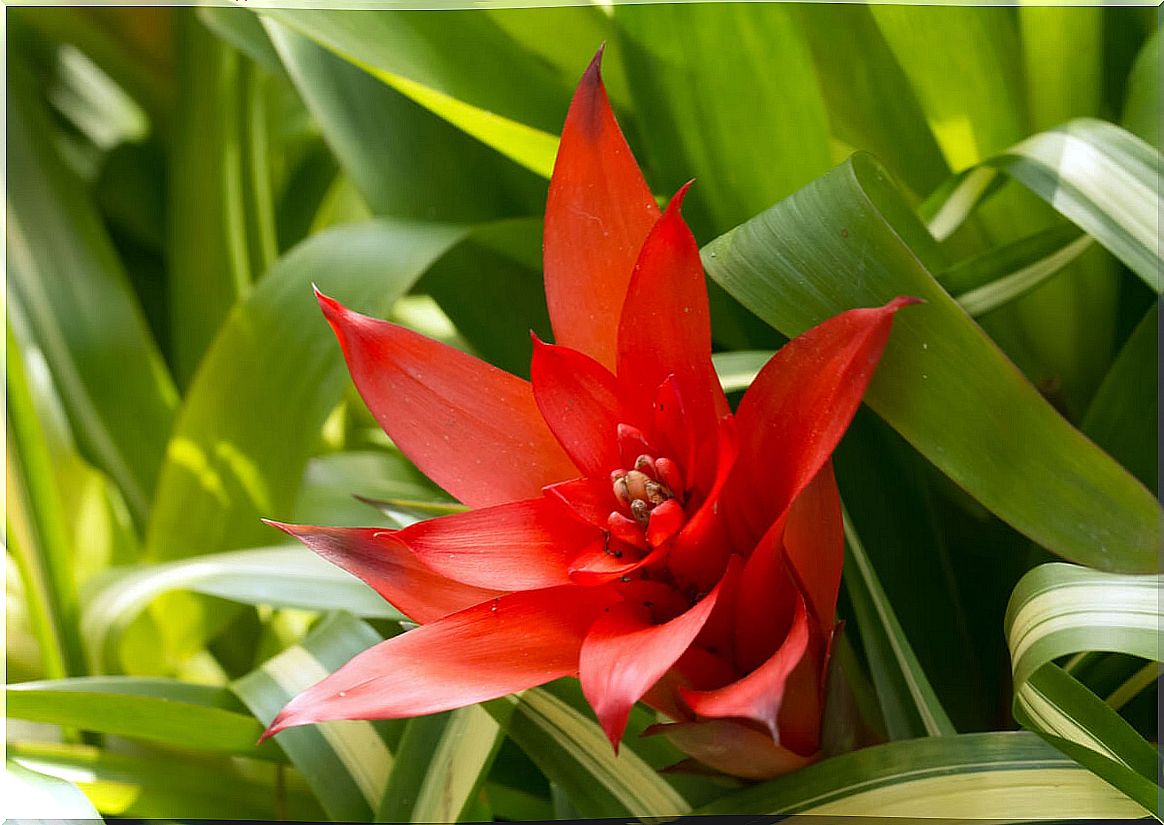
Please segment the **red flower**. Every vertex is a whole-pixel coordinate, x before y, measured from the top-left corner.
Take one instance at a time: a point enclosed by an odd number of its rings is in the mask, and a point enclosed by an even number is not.
[[[661,215],[610,110],[596,57],[578,87],[567,118],[547,203],[544,245],[546,294],[557,344],[535,340],[530,383],[396,325],[362,316],[319,294],[319,302],[338,337],[357,388],[393,442],[439,485],[473,509],[394,531],[277,525],[364,581],[422,626],[367,650],[289,703],[266,732],[323,720],[411,717],[481,702],[565,676],[580,676],[583,691],[616,749],[633,704],[642,699],[678,722],[663,729],[682,749],[720,770],[751,777],[772,776],[810,761],[819,750],[823,684],[842,564],[841,508],[829,457],[855,411],[889,336],[894,312],[913,298],[840,314],[790,342],[763,369],[732,416],[712,365],[707,295],[698,248],[679,211],[686,185]]]

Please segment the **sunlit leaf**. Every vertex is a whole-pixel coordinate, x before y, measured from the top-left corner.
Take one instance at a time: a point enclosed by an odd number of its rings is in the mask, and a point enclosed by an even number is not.
[[[929,303],[900,312],[884,358],[866,396],[867,402],[925,456],[995,514],[1065,558],[1110,569],[1155,569],[1158,504],[1145,488],[1061,418],[1017,372],[931,277],[941,263],[925,232],[880,168],[866,156],[858,155],[818,181],[704,248],[704,262],[709,274],[745,305],[785,334],[794,335],[846,308],[879,305],[898,294],[919,296]]]
[[[310,289],[314,281],[322,291],[364,312],[382,312],[461,236],[464,230],[440,225],[379,221],[336,228],[315,236],[289,253],[259,284],[246,302],[236,307],[218,335],[186,397],[170,443],[147,539],[147,551],[153,558],[175,558],[267,543],[272,536],[259,517],[288,518],[307,460],[317,447],[320,427],[341,396],[348,380],[340,351]]]
[[[341,821],[371,821],[382,799],[394,761],[393,751],[403,723],[398,720],[389,722],[339,721],[289,729],[278,734],[277,742],[304,777],[331,819]],[[354,655],[381,641],[381,637],[369,626],[347,614],[336,613],[318,625],[302,644],[286,649],[256,670],[233,683],[232,688],[262,723],[269,724],[281,708],[296,695],[338,668]]]

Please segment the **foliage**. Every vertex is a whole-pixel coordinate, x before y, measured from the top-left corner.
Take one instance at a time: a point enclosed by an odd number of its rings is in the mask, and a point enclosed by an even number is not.
[[[1141,8],[976,8],[744,3],[627,5],[428,12],[297,10],[12,8],[8,17],[7,568],[9,762],[4,795],[41,817],[90,815],[428,821],[788,812],[1033,819],[1143,816],[1156,805],[1159,613],[1155,323],[1160,282],[1157,17]],[[353,390],[310,286],[527,375],[531,329],[548,339],[538,230],[562,121],[576,80],[602,40],[611,100],[656,196],[696,177],[686,208],[710,277],[716,367],[729,394],[744,389],[772,349],[838,311],[913,293],[929,304],[902,316],[861,411],[836,456],[848,544],[840,614],[847,622],[830,680],[827,759],[761,785],[665,769],[683,759],[637,706],[617,759],[571,680],[448,714],[388,722],[339,722],[298,729],[256,747],[257,734],[290,696],[408,623],[359,581],[323,564],[258,519],[395,527],[457,507],[386,440]]]

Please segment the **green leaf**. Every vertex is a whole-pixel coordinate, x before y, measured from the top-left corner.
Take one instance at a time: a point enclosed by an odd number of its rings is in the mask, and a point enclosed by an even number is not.
[[[950,167],[957,172],[1016,141],[1026,133],[1021,56],[1013,12],[1002,8],[915,7],[880,4],[869,7],[880,31],[909,80]]]
[[[811,54],[794,12],[783,4],[740,4],[720,5],[682,4],[616,5],[613,13],[636,115],[643,125],[642,144],[654,187],[668,195],[695,176],[698,196],[688,200],[684,209],[697,232],[722,231],[741,222],[825,171],[831,166],[828,119]]]
[[[299,9],[265,10],[263,15],[299,31],[478,140],[546,179],[552,171],[558,133],[571,89],[547,64],[513,45],[512,39],[490,17],[467,10],[446,12],[440,15],[417,13],[357,13]],[[506,61],[480,61],[479,54],[506,54]]]
[[[138,679],[127,677],[95,677],[8,685],[6,691],[7,713],[14,718],[158,742],[183,748],[279,759],[281,754],[268,744],[256,750],[255,743],[263,728],[251,715],[238,711],[237,700],[225,689],[161,679]]]
[[[399,526],[397,518],[376,520],[376,510],[386,513],[379,503],[387,501],[418,501],[431,516],[433,510],[427,506],[430,500],[435,501],[440,512],[449,512],[448,506],[463,510],[426,478],[398,451],[353,451],[314,457],[308,464],[300,494],[293,511],[293,520],[298,523],[323,524],[334,526],[370,526],[382,523],[390,527]],[[369,615],[348,607],[358,615]]]
[[[174,15],[177,88],[174,143],[169,154],[167,260],[172,361],[179,384],[187,385],[218,328],[237,299],[248,291],[253,278],[247,245],[240,121],[244,82],[241,57],[234,49],[207,30],[192,9],[178,9]]]
[[[816,763],[789,775],[729,795],[694,812],[698,815],[769,814],[956,819],[995,819],[1007,821],[1141,818],[1145,810],[1034,736],[1025,732],[994,732],[910,740],[871,747]]]
[[[1158,336],[1159,304],[1155,303],[1147,312],[1131,334],[1094,397],[1081,425],[1081,429],[1153,491],[1158,491],[1158,471],[1156,459],[1158,454]]]
[[[200,757],[169,751],[164,752],[141,749],[118,752],[88,746],[25,742],[7,742],[9,759],[21,766],[74,782],[103,814],[122,817],[232,819],[240,817],[259,820],[285,818],[290,811],[296,816],[317,819],[323,815],[300,777],[281,763],[261,762],[242,758]]]
[[[637,745],[629,735],[616,757],[609,741],[595,721],[546,688],[534,688],[484,705],[505,727],[508,736],[514,740],[550,779],[564,791],[582,816],[593,818],[633,816],[675,816],[690,812],[691,804],[636,752]]]
[[[1036,130],[1048,129],[1072,118],[1099,116],[1102,112],[1104,10],[1100,7],[1062,7],[1025,5],[1018,8],[1018,20],[1022,43],[1026,97],[1030,113],[1030,125]]]
[[[292,728],[277,734],[277,742],[301,773],[331,819],[350,822],[371,821],[382,800],[394,762],[392,749],[403,723],[398,720],[391,722],[341,721]],[[335,613],[318,625],[300,645],[286,649],[251,673],[234,682],[231,687],[261,722],[267,725],[290,699],[347,662],[350,658],[383,640],[371,627],[347,614]]]
[[[471,222],[495,218],[502,214],[526,215],[541,210],[546,184],[427,110],[401,92],[324,48],[291,26],[270,17],[261,18],[291,78],[318,123],[334,153],[374,213],[409,218]],[[373,15],[379,22],[385,15]]]
[[[748,388],[759,372],[775,353],[771,351],[758,351],[738,350],[734,351],[713,353],[712,360],[722,387],[726,393],[738,392]]]
[[[463,337],[481,357],[493,364],[521,376],[528,376],[532,352],[531,330],[547,341],[552,333],[545,301],[541,261],[542,231],[540,218],[501,221],[477,227],[470,238],[443,258],[421,280],[418,289],[428,292],[438,303]]]
[[[481,706],[469,706],[458,710],[410,719],[404,726],[385,793],[378,810],[377,820],[385,822],[463,822],[502,742],[502,729],[496,720]]]
[[[144,320],[120,262],[97,213],[82,186],[56,155],[53,135],[46,113],[33,98],[23,69],[18,63],[11,74],[10,101],[7,258],[11,295],[48,364],[82,454],[117,483],[139,527],[145,521],[177,403],[176,392]]]
[[[942,275],[941,280],[954,295],[965,311],[975,317],[981,316],[1009,303],[1037,288],[1093,247],[1093,239],[1070,226],[1053,228],[1021,240],[995,248],[960,264]],[[955,288],[957,282],[974,283],[973,287]]]
[[[46,674],[55,678],[84,671],[78,622],[78,605],[72,547],[46,435],[32,397],[20,348],[10,323],[6,328],[6,453],[7,503],[5,540],[17,563],[26,596],[26,603]]]
[[[845,583],[853,603],[862,640],[890,738],[907,739],[923,736],[949,736],[957,733],[935,693],[900,625],[860,539],[846,513],[843,518],[847,545]]]
[[[354,614],[370,618],[400,619],[405,618],[365,584],[298,544],[226,552],[191,559],[110,571],[88,595],[84,612],[84,634],[102,670],[112,668],[119,662],[122,634],[150,603],[164,594],[183,591],[217,597],[245,604],[324,611],[341,605]]]
[[[1157,217],[1161,205],[1157,181],[1162,171],[1160,153],[1129,132],[1104,121],[1080,118],[1067,123],[1051,131],[1039,133],[962,173],[924,208],[930,230],[939,240],[948,237],[993,188],[998,173],[1004,173],[1025,186],[1095,239],[1144,280],[1157,293],[1161,292],[1164,263],[1160,257]]]
[[[1159,33],[1155,30],[1141,48],[1127,82],[1127,95],[1124,105],[1122,123],[1127,129],[1151,145],[1160,148],[1159,75]]]
[[[861,4],[798,4],[793,7],[798,14],[804,34],[811,48],[833,135],[854,149],[869,151],[885,164],[894,175],[919,196],[930,192],[949,176],[949,169],[912,87],[877,26],[869,6]]]
[[[1160,576],[1129,576],[1090,570],[1064,564],[1045,564],[1031,571],[1018,583],[1008,607],[1005,625],[1015,679],[1015,718],[1150,810],[1160,793],[1155,783],[1159,772],[1157,751],[1109,706],[1055,663],[1055,659],[1095,649],[1123,653],[1158,662],[1164,635],[1160,627],[1164,579]]]
[[[747,307],[784,334],[795,335],[839,312],[853,307],[880,305],[896,295],[915,295],[929,303],[903,310],[895,320],[893,334],[866,397],[868,404],[941,470],[994,513],[1047,548],[1068,559],[1108,569],[1144,570],[1155,569],[1158,504],[1145,488],[1069,424],[1020,375],[983,333],[936,283],[931,273],[942,267],[931,238],[877,164],[860,153],[824,177],[704,248],[704,264],[710,275]]]
[[[101,820],[100,815],[85,795],[72,783],[64,779],[43,774],[28,768],[10,758],[6,758],[4,778],[0,784],[5,800],[5,818],[10,821],[25,819],[30,821],[51,820]]]
[[[272,536],[259,517],[286,518],[290,512],[308,459],[317,448],[320,429],[349,382],[339,348],[311,293],[311,283],[355,309],[372,314],[383,313],[438,258],[463,236],[464,230],[447,226],[384,220],[335,228],[314,236],[287,254],[232,313],[217,337],[188,392],[168,450],[147,538],[147,553],[154,558],[176,558],[265,543]]]

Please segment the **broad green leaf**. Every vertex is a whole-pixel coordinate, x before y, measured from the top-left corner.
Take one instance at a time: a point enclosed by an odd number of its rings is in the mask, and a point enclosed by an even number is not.
[[[389,822],[454,822],[463,821],[501,743],[502,730],[497,721],[483,708],[475,705],[448,712],[410,719],[405,725],[396,751],[394,764],[384,796],[378,809],[377,821]]]
[[[430,220],[480,221],[506,214],[528,214],[541,210],[545,183],[425,109],[399,91],[322,47],[289,25],[264,16],[263,22],[292,80],[315,117],[336,156],[375,214]],[[315,16],[327,12],[307,12]]]
[[[330,818],[339,821],[371,821],[379,807],[394,763],[392,750],[403,722],[338,721],[287,729],[276,736],[279,745],[302,774]],[[349,659],[383,639],[371,627],[347,614],[337,612],[319,624],[301,644],[287,649],[232,684],[232,688],[261,722],[268,725],[291,698],[345,664]]]
[[[914,7],[880,4],[869,7],[873,18],[913,88],[950,167],[957,172],[1016,141],[1026,133],[1020,49],[1012,11],[1001,8]]]
[[[513,45],[513,41],[490,17],[468,10],[450,11],[437,15],[414,12],[349,12],[297,9],[265,10],[264,15],[301,32],[478,140],[546,179],[552,170],[558,134],[571,88],[542,61]],[[487,53],[506,54],[506,61],[481,61],[478,56]]]
[[[149,604],[164,594],[183,591],[212,596],[244,604],[326,611],[341,605],[354,614],[370,618],[402,619],[401,615],[362,582],[299,545],[287,545],[217,553],[211,556],[114,570],[88,594],[84,614],[85,637],[101,670],[117,667],[122,634]]]
[[[247,301],[236,307],[217,337],[188,392],[168,450],[147,538],[147,553],[154,558],[176,558],[266,543],[271,534],[259,517],[286,518],[294,502],[308,458],[317,447],[321,425],[340,398],[348,380],[339,348],[313,297],[310,284],[362,312],[380,314],[465,233],[459,228],[385,220],[341,227],[317,234],[287,254],[257,286]]]
[[[1126,342],[1096,394],[1084,418],[1081,429],[1153,491],[1158,491],[1158,379],[1159,373],[1158,340],[1159,303],[1150,308]]]
[[[1156,803],[1159,791],[1155,784],[1159,771],[1157,751],[1109,706],[1055,663],[1061,657],[1093,650],[1120,652],[1159,662],[1164,635],[1160,628],[1160,605],[1164,590],[1160,576],[1129,576],[1095,571],[1064,564],[1045,564],[1031,571],[1018,583],[1007,611],[1006,629],[1014,674],[1015,718],[1149,809]]]
[[[544,340],[550,340],[552,332],[545,301],[541,263],[541,219],[499,221],[476,228],[469,239],[439,261],[421,280],[418,287],[432,296],[476,353],[490,363],[527,378],[532,354],[531,330]]]
[[[1102,7],[1060,7],[1024,4],[1018,8],[1018,24],[1021,37],[1026,97],[1032,129],[1042,131],[1073,118],[1098,116],[1102,114],[1104,11]]]
[[[139,749],[131,752],[117,752],[89,746],[17,741],[7,743],[9,759],[21,766],[75,783],[102,814],[121,817],[233,819],[241,817],[260,820],[278,819],[293,811],[294,816],[315,819],[323,816],[316,802],[304,786],[302,778],[281,763],[261,762],[239,758],[200,758],[171,751],[162,752]]]
[[[743,221],[827,170],[831,164],[828,119],[811,53],[793,10],[782,4],[739,4],[719,5],[683,4],[617,5],[613,14],[636,115],[643,126],[641,158],[649,164],[651,182],[666,196],[695,176],[697,194],[686,201],[684,210],[698,233],[720,232]]]
[[[1160,153],[1135,136],[1108,122],[1079,118],[1048,132],[1039,133],[988,159],[958,177],[952,189],[946,189],[926,207],[931,232],[940,239],[947,237],[992,189],[1000,172],[1023,184],[1091,236],[1134,271],[1159,294],[1163,262],[1159,250],[1159,229],[1157,220],[1161,200],[1157,183],[1162,170]]]
[[[956,730],[945,712],[904,633],[867,554],[846,513],[844,523],[847,550],[845,584],[854,606],[862,640],[890,738],[895,739],[909,739],[922,736],[947,736],[956,734]]]
[[[178,747],[210,752],[223,752],[272,759],[280,758],[278,751],[268,744],[256,749],[254,744],[263,728],[250,714],[242,712],[233,696],[225,689],[168,680],[98,677],[26,683],[6,686],[6,712],[13,718],[158,742]]]
[[[832,134],[854,149],[868,151],[880,159],[893,174],[918,196],[928,194],[949,176],[949,169],[910,83],[878,28],[869,7],[862,4],[797,4],[794,8],[811,49],[828,111]]]
[[[564,790],[581,815],[586,817],[673,816],[690,812],[691,805],[634,750],[629,736],[616,757],[609,741],[596,722],[545,688],[534,688],[490,703],[485,706],[505,727],[507,733],[554,783]]]
[[[1160,147],[1160,127],[1161,117],[1159,103],[1159,73],[1160,69],[1159,54],[1160,48],[1158,30],[1149,37],[1141,48],[1127,82],[1127,91],[1121,123],[1131,132],[1153,146]]]
[[[4,775],[0,783],[5,801],[4,810],[5,818],[10,821],[23,820],[35,821],[44,820],[100,820],[100,815],[85,795],[72,783],[64,779],[40,773],[9,758],[5,761]]]
[[[870,406],[941,470],[995,514],[1046,547],[1068,559],[1108,569],[1144,570],[1155,569],[1158,504],[1146,489],[1070,425],[1023,378],[935,281],[931,272],[942,268],[932,240],[877,164],[860,153],[808,187],[706,246],[703,254],[706,271],[742,303],[786,335],[795,335],[845,308],[880,305],[896,295],[915,295],[929,303],[902,310],[895,320],[893,335],[866,397]]]
[[[1004,150],[1031,134],[1031,128],[1018,19],[1015,9],[998,8],[910,7],[877,4],[869,9],[912,85],[952,171],[960,172]],[[1112,338],[1111,312],[1117,299],[1116,274],[1108,261],[1092,256],[1070,266],[1067,273],[983,321],[983,325],[1020,368],[1037,383],[1054,388],[1060,401],[1071,414],[1078,417],[1107,366]],[[962,238],[961,255],[981,250],[983,242],[1004,243],[1049,227],[1056,216],[1024,189],[1012,188],[984,204]]]
[[[22,67],[17,63],[10,77],[8,149],[7,253],[12,301],[18,304],[35,341],[47,361],[82,454],[117,483],[139,526],[145,522],[177,401],[174,387],[143,319],[120,262],[98,215],[79,181],[65,168],[56,152],[47,115],[34,99]]]
[[[253,69],[239,53],[204,27],[193,9],[175,9],[177,93],[174,142],[169,154],[167,269],[169,288],[171,348],[176,377],[183,386],[189,383],[205,351],[236,301],[247,293],[261,272],[254,271],[251,246],[255,241],[247,230],[253,216],[246,193],[251,161],[245,123],[256,112],[250,93]]]
[[[930,738],[888,743],[825,760],[788,775],[727,796],[694,812],[699,815],[766,814],[800,814],[805,816],[935,818],[944,820],[989,819],[1011,822],[1071,820],[1091,818],[1131,819],[1145,816],[1144,809],[1034,736],[1025,732],[994,732]]]

